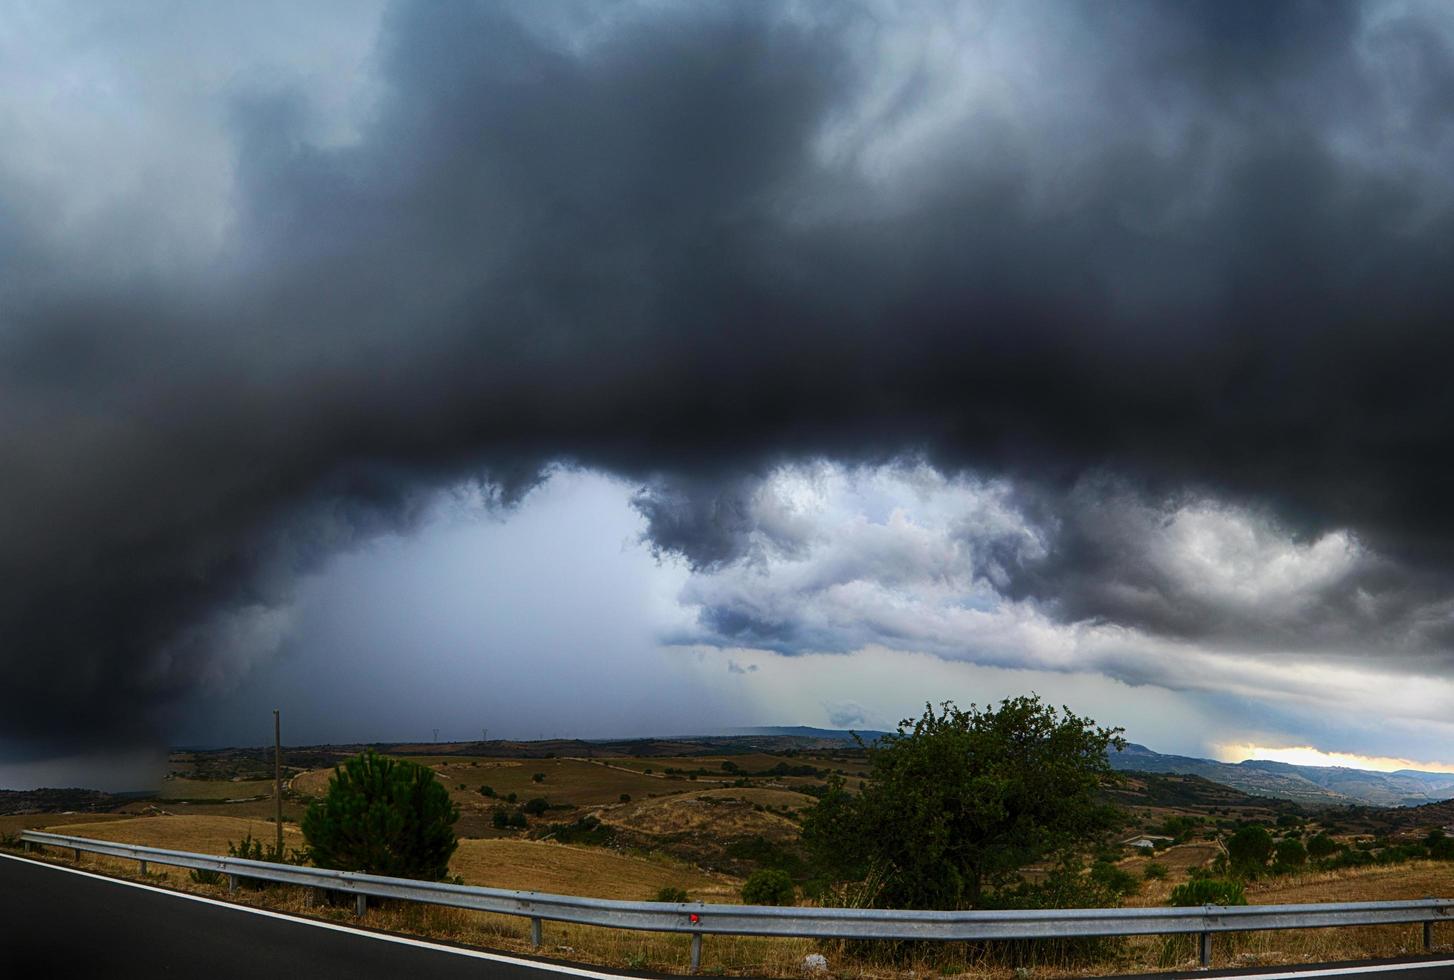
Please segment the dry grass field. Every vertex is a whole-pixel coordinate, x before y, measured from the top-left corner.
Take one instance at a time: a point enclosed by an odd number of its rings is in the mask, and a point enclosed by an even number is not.
[[[555,759],[507,760],[448,757],[416,757],[411,760],[430,766],[458,803],[493,806],[494,802],[478,794],[481,786],[490,786],[500,798],[515,792],[520,803],[535,797],[544,797],[552,803],[588,807],[617,802],[622,793],[635,797],[656,793],[683,791],[680,784],[584,760]],[[301,796],[319,796],[325,791],[333,770],[311,771],[295,777],[291,786]],[[536,773],[544,775],[542,782],[533,781]]]
[[[765,807],[799,809],[815,802],[811,797],[783,790],[731,788],[688,792],[677,795],[644,800],[602,809],[597,814],[603,822],[652,836],[687,834],[709,835],[721,841],[755,834],[778,842],[796,839],[799,827],[792,821],[779,813],[769,812]]]
[[[724,778],[730,778],[729,774],[721,768],[724,762],[730,762],[742,769],[752,771],[766,770],[786,761],[795,762],[799,760],[786,760],[781,756],[762,753],[724,756],[720,755],[645,757],[624,757],[602,760],[612,765],[643,772],[649,769],[656,774],[663,774],[667,768],[686,770],[709,770],[721,773]]]
[[[220,802],[208,803],[196,803],[185,801],[140,801],[126,804],[117,813],[129,816],[155,815],[159,810],[162,815],[189,816],[213,816],[234,817],[262,821],[271,821],[275,813],[276,803],[271,797],[235,803]],[[299,823],[306,809],[306,804],[285,797],[283,808],[284,823]]]
[[[168,777],[163,783],[155,798],[160,801],[200,800],[222,802],[230,800],[249,800],[261,796],[272,797],[274,789],[273,780],[202,780],[177,777]]]
[[[1169,847],[1153,856],[1137,856],[1128,858],[1118,862],[1120,866],[1138,877],[1142,876],[1146,867],[1153,863],[1159,863],[1167,868],[1173,881],[1184,880],[1186,870],[1195,867],[1202,867],[1208,865],[1222,849],[1216,844],[1209,842],[1194,842]]]
[[[463,840],[451,863],[451,871],[462,876],[467,883],[495,887],[628,900],[651,900],[662,887],[670,886],[685,889],[694,901],[735,901],[741,886],[740,880],[721,875],[709,874],[682,862],[627,856],[602,848],[579,847],[539,841],[513,840]]]
[[[201,815],[173,815],[140,817],[103,823],[60,825],[46,828],[51,832],[118,842],[220,855],[227,855],[229,842],[237,842],[247,835],[267,841],[273,841],[275,831],[272,822],[229,816]],[[301,847],[304,840],[298,828],[284,825],[284,840],[287,847]]]
[[[85,824],[95,824],[128,819],[127,815],[111,813],[42,813],[38,814],[6,815],[0,817],[0,835],[16,834],[25,829],[43,829],[55,833],[53,828],[62,825],[79,826]]]

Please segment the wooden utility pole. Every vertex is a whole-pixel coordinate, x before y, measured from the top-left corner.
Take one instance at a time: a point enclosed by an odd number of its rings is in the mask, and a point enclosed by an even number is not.
[[[274,709],[275,735],[275,787],[276,809],[276,845],[278,861],[282,861],[283,853],[282,791],[281,743],[280,738],[280,709]]]

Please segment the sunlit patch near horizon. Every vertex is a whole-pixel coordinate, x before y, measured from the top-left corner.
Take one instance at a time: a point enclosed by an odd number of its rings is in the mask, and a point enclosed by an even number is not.
[[[1222,744],[1215,747],[1219,761],[1233,763],[1247,761],[1272,761],[1305,766],[1337,767],[1385,772],[1404,770],[1415,770],[1433,772],[1454,772],[1454,763],[1431,761],[1419,761],[1396,757],[1370,756],[1339,752],[1326,752],[1311,746],[1267,747],[1250,744]]]

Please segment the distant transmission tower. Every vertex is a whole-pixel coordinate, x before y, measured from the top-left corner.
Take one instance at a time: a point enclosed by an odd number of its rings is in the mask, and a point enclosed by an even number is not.
[[[439,741],[439,729],[435,728],[433,730],[434,741],[437,742]]]

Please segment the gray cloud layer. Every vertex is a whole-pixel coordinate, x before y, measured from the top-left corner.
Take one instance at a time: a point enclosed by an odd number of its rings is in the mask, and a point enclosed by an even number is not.
[[[0,649],[5,671],[0,739],[145,739],[176,701],[247,656],[300,569],[381,529],[406,526],[431,487],[474,475],[508,503],[554,458],[635,477],[653,542],[705,569],[751,558],[752,541],[791,545],[792,531],[750,515],[742,503],[778,462],[811,456],[870,463],[918,453],[943,470],[1002,475],[1057,517],[1056,544],[1042,556],[1004,555],[1002,587],[1060,610],[1188,636],[1259,623],[1208,626],[1221,606],[1128,603],[1105,583],[1154,581],[1158,572],[1116,545],[1145,522],[1137,503],[1185,494],[1257,509],[1307,541],[1344,528],[1371,554],[1387,618],[1450,593],[1450,354],[1454,61],[1443,7],[1222,3],[967,6],[896,13],[836,5],[604,8],[429,4],[390,7],[369,60],[371,101],[336,127],[307,75],[264,83],[244,71],[204,105],[223,136],[224,210],[196,217],[168,180],[132,181],[80,216],[67,211],[85,168],[0,160]],[[130,152],[185,173],[212,164],[172,160],[152,142]],[[77,158],[106,158],[110,145],[83,133],[69,144]],[[1446,657],[1444,633],[1432,629],[1410,655]],[[1318,613],[1335,633],[1350,600],[1332,595]],[[22,85],[1,118],[37,117]],[[141,42],[120,30],[99,45],[111,56]],[[1107,512],[1087,476],[1099,473],[1116,487]],[[146,90],[120,95],[117,114],[141,108]],[[187,129],[162,130],[185,158]]]

